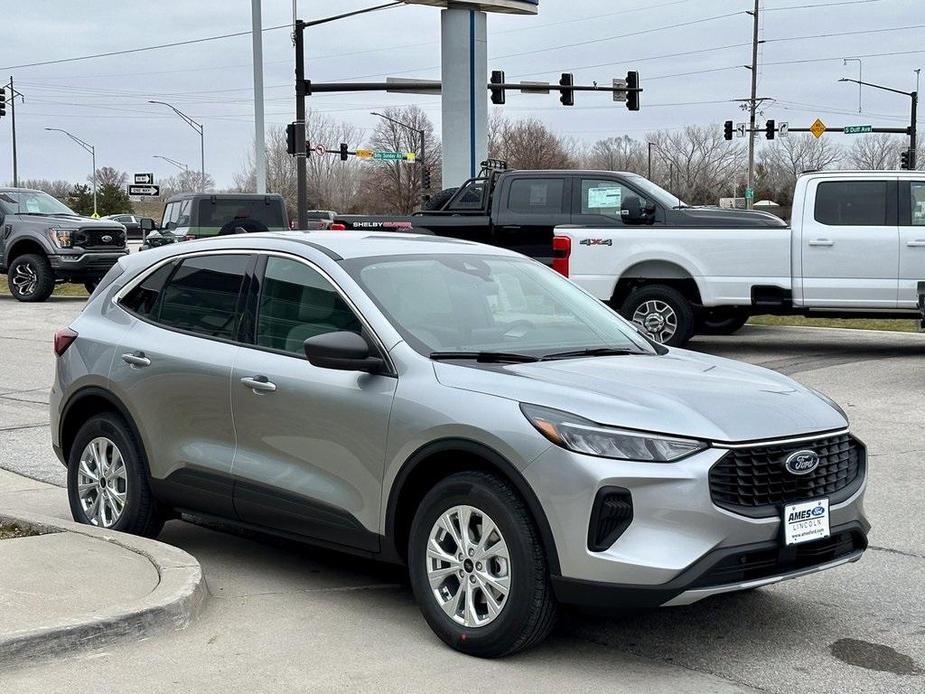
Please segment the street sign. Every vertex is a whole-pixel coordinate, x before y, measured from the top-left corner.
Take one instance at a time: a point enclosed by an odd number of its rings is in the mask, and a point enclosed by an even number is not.
[[[737,137],[741,138],[745,138],[746,128],[746,123],[737,123],[736,126]]]
[[[375,152],[373,156],[374,160],[387,161],[399,161],[405,158],[405,154],[401,152],[387,151],[380,152]]]
[[[374,151],[366,149],[356,149],[356,156],[361,159],[372,159],[376,153]]]
[[[826,131],[826,127],[824,123],[818,118],[814,122],[810,127],[810,131],[817,139],[821,137]]]
[[[326,152],[326,148],[325,146],[320,144],[316,144],[313,149],[316,154],[320,156],[324,155]]]
[[[750,187],[746,187],[744,195],[747,201],[748,200],[754,199],[754,189]]]
[[[851,126],[846,126],[843,130],[844,134],[857,134],[872,133],[873,131],[871,125],[855,125]]]
[[[153,173],[134,173],[134,184],[139,185],[152,185],[154,182],[154,178]]]
[[[550,86],[548,82],[536,81],[520,81],[520,92],[524,94],[549,94]]]
[[[404,155],[404,160],[408,162],[412,162],[412,163],[416,161],[417,154],[414,152],[409,152]]]
[[[160,186],[156,185],[128,185],[128,195],[131,196],[158,197],[160,194]]]
[[[789,135],[789,122],[780,122],[778,126],[778,133],[780,136],[785,137]]]

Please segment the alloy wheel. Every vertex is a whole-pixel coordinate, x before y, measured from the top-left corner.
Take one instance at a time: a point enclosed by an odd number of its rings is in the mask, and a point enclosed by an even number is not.
[[[427,576],[433,596],[443,611],[455,622],[466,627],[483,627],[494,621],[500,614],[508,602],[511,585],[511,563],[507,544],[497,525],[486,513],[472,506],[460,505],[448,509],[435,522],[429,535],[426,557]]]
[[[650,335],[655,341],[663,344],[668,342],[675,334],[678,328],[678,315],[670,305],[663,301],[651,298],[638,306],[633,314],[632,321],[638,325]]]
[[[38,278],[36,270],[29,262],[24,262],[16,265],[13,269],[11,282],[17,293],[21,296],[27,297],[32,295],[35,291],[38,283]]]
[[[77,475],[77,490],[82,510],[91,524],[101,527],[112,527],[120,518],[125,507],[127,491],[127,472],[125,462],[119,449],[113,441],[105,437],[98,437],[91,440],[85,447],[79,459]]]

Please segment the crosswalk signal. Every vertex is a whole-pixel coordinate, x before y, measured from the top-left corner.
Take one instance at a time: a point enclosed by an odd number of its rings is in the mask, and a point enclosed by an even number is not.
[[[560,102],[565,106],[574,106],[574,78],[572,73],[562,73],[560,81]]]
[[[339,152],[341,161],[347,161],[349,157],[349,152],[347,143],[340,143]]]
[[[901,153],[901,161],[900,168],[904,170],[912,170],[913,166],[912,161],[912,150],[906,150]]]
[[[727,120],[724,124],[724,139],[730,142],[733,138],[733,133],[734,125],[732,120]]]
[[[286,129],[287,143],[287,150],[288,154],[293,156],[297,154],[296,137],[296,124],[293,123],[288,124]]]
[[[6,113],[6,93],[5,88],[0,87],[0,117],[3,117]]]
[[[506,97],[504,85],[505,81],[505,75],[504,71],[498,70],[493,70],[491,74],[490,81],[491,103],[498,105],[502,105],[506,103]]]
[[[768,120],[766,123],[765,133],[768,140],[773,140],[775,136],[775,132],[776,126],[775,120]]]
[[[628,71],[626,78],[627,96],[627,109],[630,111],[638,111],[640,108],[639,86],[639,75],[638,71]]]

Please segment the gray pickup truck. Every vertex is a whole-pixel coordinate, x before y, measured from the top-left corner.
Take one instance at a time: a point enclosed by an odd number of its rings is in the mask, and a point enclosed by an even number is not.
[[[125,226],[110,220],[82,217],[51,196],[41,191],[17,188],[0,188],[0,274],[6,273],[9,289],[15,299],[25,302],[42,302],[50,296],[56,283],[67,282],[83,284],[91,291],[111,266],[127,253]]]

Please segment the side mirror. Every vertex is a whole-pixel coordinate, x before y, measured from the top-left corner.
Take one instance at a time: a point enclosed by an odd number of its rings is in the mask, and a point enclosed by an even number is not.
[[[381,358],[370,355],[369,345],[363,337],[353,332],[340,331],[314,336],[304,341],[304,350],[306,357],[311,364],[320,368],[350,371],[361,371],[371,373],[378,373],[382,371],[385,364]]]
[[[654,212],[655,208],[654,203],[648,203],[644,206],[638,196],[628,196],[622,200],[621,209],[621,217],[625,224],[639,224],[646,223]]]

